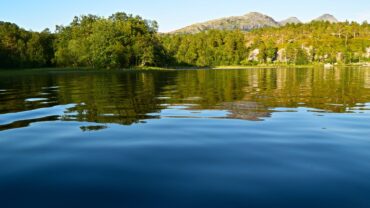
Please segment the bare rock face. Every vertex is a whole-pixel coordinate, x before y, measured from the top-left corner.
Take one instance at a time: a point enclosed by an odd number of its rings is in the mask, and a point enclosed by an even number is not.
[[[239,29],[245,31],[249,31],[255,29],[266,27],[277,27],[281,25],[272,18],[263,14],[255,12],[251,12],[243,16],[237,16],[218,19],[196,24],[177,30],[171,33],[177,33],[192,34],[204,31],[216,29],[217,30],[230,30]]]
[[[366,58],[370,58],[370,47],[368,47],[367,49],[366,47],[366,52],[365,56]]]
[[[279,62],[283,63],[287,62],[286,54],[286,50],[287,49],[283,48],[279,50],[278,49],[277,56],[277,60],[276,58],[277,62]]]
[[[333,23],[337,23],[339,22],[333,15],[329,14],[325,14],[313,20],[314,21],[320,21]]]
[[[302,45],[302,49],[306,52],[309,57],[312,57],[312,53],[314,48],[312,47],[314,46],[307,46],[309,47]]]
[[[258,49],[254,49],[249,55],[248,60],[251,61],[258,61],[259,59],[258,60],[258,56],[260,52],[260,50]]]
[[[279,22],[280,25],[283,26],[287,25],[288,24],[296,24],[303,23],[296,17],[291,17],[289,18]]]
[[[338,54],[337,52],[336,59],[337,62],[342,62],[343,60],[343,54],[344,53],[340,52]]]

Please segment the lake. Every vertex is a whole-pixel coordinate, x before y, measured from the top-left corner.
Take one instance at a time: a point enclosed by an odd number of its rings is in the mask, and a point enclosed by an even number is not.
[[[278,69],[136,71],[46,70],[0,71],[0,207],[143,207],[174,208],[190,207],[194,208],[297,207],[331,207],[370,208],[370,68],[339,68],[326,70],[318,68],[282,68]]]

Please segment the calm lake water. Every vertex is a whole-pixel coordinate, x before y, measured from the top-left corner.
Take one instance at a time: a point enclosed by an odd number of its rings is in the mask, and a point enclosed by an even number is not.
[[[363,68],[329,69],[272,69],[216,70],[142,71],[111,71],[105,72],[53,70],[0,71],[0,207],[117,207],[190,208],[301,207],[333,207],[370,208],[370,69]]]

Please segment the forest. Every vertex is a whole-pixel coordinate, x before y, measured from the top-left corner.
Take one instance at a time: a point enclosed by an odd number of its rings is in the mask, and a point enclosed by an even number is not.
[[[158,32],[158,22],[120,12],[107,18],[94,15],[84,15],[76,18],[67,26],[57,26],[52,33],[48,28],[41,32],[28,31],[12,23],[0,22],[0,68],[8,69],[13,68],[62,67],[82,67],[108,69],[152,66],[165,67],[195,66],[200,67],[275,64],[305,65],[318,63],[347,64],[370,61],[370,25],[366,22],[361,24],[354,22],[331,23],[318,21],[305,24],[289,24],[285,26],[258,29],[247,32],[236,30],[228,31],[214,30],[206,31],[195,34],[163,34]]]
[[[176,60],[178,64],[186,64],[200,66],[215,66],[272,64],[280,63],[298,65],[304,65],[316,63],[329,63],[348,64],[352,63],[365,62],[370,60],[370,24],[366,23],[360,24],[354,22],[334,23],[316,21],[306,24],[289,24],[283,27],[275,28],[265,28],[254,30],[250,32],[234,31],[208,31],[195,34],[182,34],[164,35],[161,39],[167,53]]]

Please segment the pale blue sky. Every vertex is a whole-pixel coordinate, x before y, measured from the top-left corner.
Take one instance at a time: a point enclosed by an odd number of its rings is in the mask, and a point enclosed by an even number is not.
[[[296,16],[304,21],[308,21],[324,13],[331,13],[341,20],[370,21],[370,0],[1,0],[0,7],[0,20],[13,22],[27,29],[39,31],[47,27],[54,30],[56,25],[66,25],[72,20],[74,16],[88,13],[95,14],[102,16],[107,16],[118,11],[140,15],[147,19],[153,19],[159,22],[161,32],[171,31],[193,23],[228,16],[242,15],[248,12],[254,11],[261,12],[279,20],[292,16]]]

